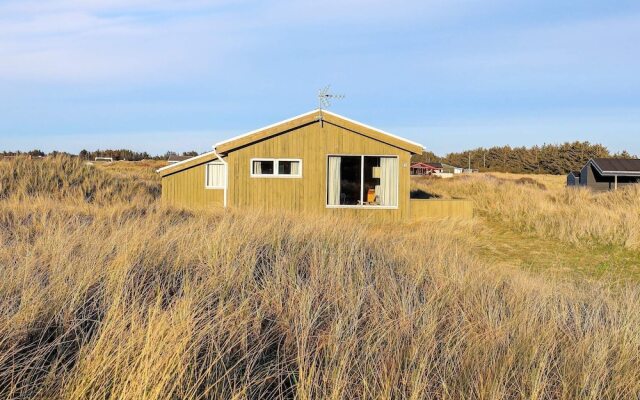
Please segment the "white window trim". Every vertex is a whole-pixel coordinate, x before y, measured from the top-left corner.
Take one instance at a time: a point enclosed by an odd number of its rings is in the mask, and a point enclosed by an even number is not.
[[[226,189],[227,179],[227,167],[223,162],[219,161],[211,161],[213,162],[206,163],[205,166],[205,172],[204,176],[205,182],[204,181],[205,187],[205,189]],[[208,183],[208,174],[209,172],[208,165],[223,165],[224,171],[224,181],[223,185],[219,186],[209,186]]]
[[[252,158],[249,165],[250,171],[250,176],[253,178],[302,178],[303,174],[303,160],[294,158]],[[253,165],[254,161],[274,161],[274,174],[253,174]],[[287,174],[279,174],[278,171],[279,170],[278,165],[279,161],[292,161],[299,162],[299,173],[295,175]]]
[[[325,199],[325,207],[333,209],[365,209],[392,210],[399,209],[400,197],[399,189],[400,181],[400,173],[401,167],[399,157],[398,155],[365,154],[327,154],[325,165],[326,170]],[[394,206],[372,205],[328,205],[328,163],[329,157],[350,157],[361,157],[361,188],[363,187],[364,176],[363,172],[364,166],[364,157],[381,157],[394,158],[398,159],[398,176],[396,188],[397,193],[398,205]],[[361,189],[361,195],[360,201],[363,202],[363,194]]]

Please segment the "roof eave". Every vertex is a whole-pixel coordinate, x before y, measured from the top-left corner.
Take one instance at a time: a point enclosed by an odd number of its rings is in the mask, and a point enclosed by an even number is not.
[[[615,171],[603,170],[594,159],[590,159],[588,163],[591,163],[597,170],[602,176],[618,176],[622,175],[629,176],[640,176],[640,171]]]
[[[600,175],[607,176],[640,176],[640,171],[605,171]]]
[[[338,114],[323,109],[323,113],[327,114],[354,124],[359,125],[363,127],[379,133],[411,146],[403,146],[402,148],[414,154],[421,154],[427,149],[421,144],[399,136],[390,133],[363,123]]]
[[[216,156],[214,151],[210,151],[176,163],[168,165],[164,167],[157,169],[156,172],[160,174],[164,177],[165,176],[182,170],[188,168],[201,159],[203,163],[207,161],[203,160],[211,156]]]
[[[212,148],[220,154],[225,154],[238,148],[246,146],[259,140],[264,140],[290,129],[303,125],[320,121],[320,112],[330,117],[343,120],[381,135],[386,136],[393,140],[386,141],[379,137],[375,137],[359,132],[358,133],[371,138],[405,150],[413,154],[421,154],[426,149],[423,145],[370,126],[326,110],[316,109],[299,115],[246,133],[221,142],[216,143]],[[292,124],[285,129],[275,129],[287,124]],[[264,136],[261,135],[270,130],[274,131]],[[250,139],[252,135],[255,136],[255,140]],[[325,118],[324,118],[325,121],[332,122]],[[298,125],[292,123],[298,121]]]

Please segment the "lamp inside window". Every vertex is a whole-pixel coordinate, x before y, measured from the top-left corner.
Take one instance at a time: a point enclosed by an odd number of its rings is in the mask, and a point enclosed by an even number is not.
[[[396,207],[398,203],[398,158],[394,156],[366,156],[330,156],[328,159],[327,206],[369,206]]]

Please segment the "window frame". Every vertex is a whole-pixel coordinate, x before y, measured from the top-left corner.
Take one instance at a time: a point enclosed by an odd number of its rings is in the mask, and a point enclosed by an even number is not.
[[[227,168],[226,164],[218,160],[214,161],[212,161],[205,164],[205,171],[204,178],[205,182],[204,183],[205,189],[225,189],[227,184]],[[222,165],[224,170],[224,181],[222,185],[212,186],[208,185],[209,180],[208,178],[209,170],[208,166],[211,165]]]
[[[250,177],[255,178],[283,178],[288,179],[303,178],[303,160],[298,158],[251,158],[249,163]],[[273,161],[274,173],[272,174],[254,174],[253,165],[255,161]],[[299,162],[299,173],[295,175],[291,174],[279,174],[279,161],[290,161]]]
[[[381,154],[327,154],[325,165],[326,170],[325,181],[325,208],[342,209],[373,209],[390,210],[399,209],[400,201],[401,200],[399,191],[401,171],[400,157],[399,155]],[[379,157],[396,158],[398,161],[398,176],[396,189],[398,204],[394,206],[374,205],[367,205],[363,204],[357,205],[332,205],[328,204],[329,169],[328,166],[330,157],[360,157],[361,159],[360,166],[361,164],[361,180],[360,201],[363,202],[364,198],[362,187],[364,187],[364,157]]]

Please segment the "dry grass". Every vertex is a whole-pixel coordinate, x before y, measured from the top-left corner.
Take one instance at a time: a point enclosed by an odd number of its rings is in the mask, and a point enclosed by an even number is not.
[[[555,282],[514,269],[494,268],[473,255],[460,232],[471,230],[479,222],[426,224],[407,227],[361,225],[329,218],[212,211],[208,213],[162,208],[153,199],[154,187],[134,181],[124,183],[101,170],[82,168],[80,173],[69,170],[69,160],[60,159],[38,165],[18,162],[0,170],[0,265],[4,273],[0,285],[0,396],[7,398],[222,398],[324,398],[335,399],[374,398],[511,399],[636,398],[640,393],[640,290],[633,284],[612,287],[605,282]],[[91,181],[97,185],[94,196],[85,196]]]
[[[640,184],[613,192],[596,193],[584,188],[567,188],[559,184],[563,178],[546,176],[515,176],[511,174],[479,174],[474,176],[465,176],[447,181],[440,179],[424,179],[415,181],[416,188],[445,197],[465,197],[474,200],[475,209],[485,218],[508,226],[518,232],[533,233],[542,237],[553,238],[573,244],[610,245],[622,246],[634,250],[640,250]]]
[[[148,182],[158,182],[160,178],[156,171],[157,169],[168,165],[167,161],[159,160],[145,160],[141,161],[117,161],[109,163],[94,163],[95,167],[118,177],[126,179],[133,176],[140,180],[144,180]]]
[[[137,176],[129,176],[106,174],[95,167],[86,164],[77,158],[61,157],[54,157],[42,160],[32,160],[23,157],[19,157],[12,161],[0,163],[0,199],[6,199],[10,197],[22,201],[31,201],[35,198],[43,197],[72,202],[83,202],[104,205],[116,202],[124,202],[146,204],[152,203],[160,194],[160,188],[157,180],[144,180]]]

